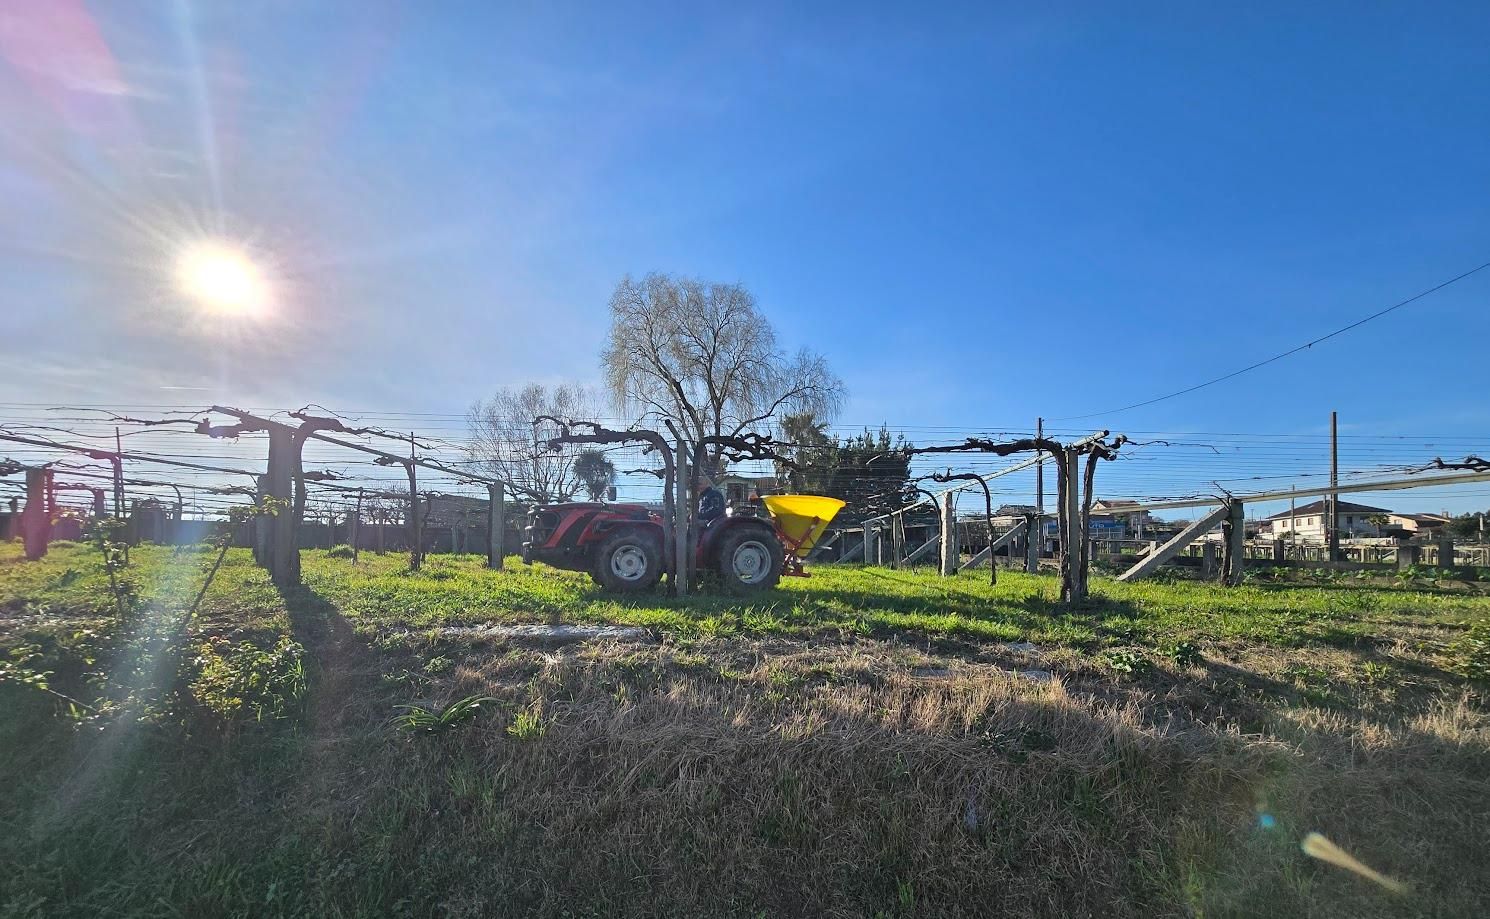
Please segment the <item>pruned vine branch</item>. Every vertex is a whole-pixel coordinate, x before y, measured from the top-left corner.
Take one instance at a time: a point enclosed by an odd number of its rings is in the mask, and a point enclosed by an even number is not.
[[[970,437],[958,444],[910,447],[894,452],[905,456],[968,452],[987,453],[1005,457],[1018,453],[1040,451],[1059,453],[1067,446],[1058,441],[1043,437],[1034,437],[1022,438],[1010,441],[995,441],[983,438]]]
[[[1465,457],[1462,461],[1454,462],[1447,462],[1441,458],[1435,458],[1428,466],[1422,467],[1426,469],[1474,471],[1479,472],[1490,471],[1490,461],[1472,454]]]
[[[698,439],[694,447],[694,469],[700,468],[710,447],[716,447],[714,455],[729,462],[738,462],[748,460],[766,460],[792,470],[800,470],[801,466],[796,460],[779,452],[777,443],[770,437],[753,432],[746,432],[741,434],[725,435],[708,435]]]
[[[411,434],[392,432],[379,428],[367,426],[361,427],[347,427],[339,417],[316,416],[308,413],[309,405],[288,413],[289,416],[303,422],[323,424],[330,422],[336,426],[323,429],[352,435],[380,437],[416,446],[420,449],[433,449],[433,445],[415,440]]]

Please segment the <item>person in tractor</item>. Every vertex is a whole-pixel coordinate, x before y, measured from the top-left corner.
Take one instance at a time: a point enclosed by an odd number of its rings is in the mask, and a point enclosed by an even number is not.
[[[726,501],[724,496],[708,475],[700,475],[696,484],[700,494],[698,515],[698,519],[701,524],[706,524],[724,515],[726,510]]]

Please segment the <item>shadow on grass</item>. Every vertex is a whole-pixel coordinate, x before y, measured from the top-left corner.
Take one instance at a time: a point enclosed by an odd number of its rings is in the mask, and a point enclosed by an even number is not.
[[[338,638],[351,638],[352,626],[335,604],[313,588],[302,584],[297,586],[277,588],[288,614],[292,636],[308,649],[320,648],[330,640]]]
[[[1302,589],[1341,593],[1362,592],[1376,592],[1402,595],[1419,594],[1465,598],[1478,598],[1490,593],[1490,587],[1483,588],[1477,585],[1467,584],[1459,589],[1415,583],[1404,588],[1399,582],[1357,583],[1334,581],[1251,581],[1246,582],[1246,586],[1268,592],[1277,592]]]
[[[308,585],[281,590],[289,617],[291,635],[306,649],[308,694],[307,727],[313,737],[345,737],[349,731],[374,737],[393,713],[395,701],[410,701],[402,697],[399,689],[383,685],[383,673],[391,667],[412,662],[407,653],[374,649],[365,635],[360,635],[335,603]]]

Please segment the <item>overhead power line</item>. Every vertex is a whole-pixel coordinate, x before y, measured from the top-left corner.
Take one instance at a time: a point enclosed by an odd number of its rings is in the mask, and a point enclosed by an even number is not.
[[[1486,262],[1414,295],[1313,340],[1221,376],[1171,393],[1121,407],[1098,412],[1048,419],[1054,421],[1077,420],[1118,413],[1179,397],[1236,377],[1313,347],[1318,344],[1345,333],[1426,297],[1490,267],[1490,262]]]

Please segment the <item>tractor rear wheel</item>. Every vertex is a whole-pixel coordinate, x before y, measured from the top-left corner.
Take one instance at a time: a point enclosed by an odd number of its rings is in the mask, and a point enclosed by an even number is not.
[[[654,536],[634,528],[624,528],[608,535],[601,540],[595,552],[591,574],[605,589],[621,592],[633,592],[649,589],[658,582],[663,572],[661,546]]]
[[[752,526],[724,535],[718,550],[718,572],[727,590],[736,593],[744,593],[774,588],[779,582],[783,566],[783,547],[777,536],[766,528]]]

